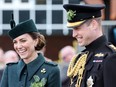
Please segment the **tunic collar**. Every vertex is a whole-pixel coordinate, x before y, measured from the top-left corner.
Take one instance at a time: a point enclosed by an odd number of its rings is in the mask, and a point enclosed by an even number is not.
[[[96,50],[98,48],[104,45],[105,45],[105,44],[107,41],[106,37],[104,35],[100,37],[87,46],[86,45],[86,49],[84,50],[91,52],[92,50],[92,52]]]
[[[21,74],[25,66],[27,66],[28,76],[28,80],[30,80],[36,72],[41,66],[42,65],[44,65],[42,64],[46,61],[45,60],[41,53],[39,53],[37,58],[28,64],[25,64],[22,59],[18,64],[18,76],[20,81]]]

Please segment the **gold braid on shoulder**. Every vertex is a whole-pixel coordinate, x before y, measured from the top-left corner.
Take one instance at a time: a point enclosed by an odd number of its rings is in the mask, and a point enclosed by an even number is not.
[[[81,82],[83,74],[85,67],[86,61],[88,54],[88,52],[83,54],[78,58],[77,62],[76,59],[78,56],[79,55],[74,56],[74,59],[73,57],[69,65],[67,73],[67,76],[71,78],[72,76],[72,78],[76,76],[78,76],[77,83],[75,87],[80,87]],[[75,64],[75,62],[76,62],[76,63]]]

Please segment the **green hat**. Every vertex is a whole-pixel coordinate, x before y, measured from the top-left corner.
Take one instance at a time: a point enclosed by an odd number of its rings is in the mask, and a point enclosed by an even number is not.
[[[13,23],[9,24],[11,25],[11,29],[8,33],[11,38],[14,39],[19,36],[26,33],[33,32],[38,32],[36,27],[32,19],[30,19],[25,21],[24,21],[15,26],[12,27]],[[15,22],[14,21],[14,23],[15,23]]]
[[[76,4],[78,5],[74,4],[64,4],[63,6],[64,8],[67,12],[67,27],[72,28],[80,25],[86,21],[87,19],[98,18],[96,17],[101,17],[101,9],[102,9],[106,6],[103,4],[93,4],[89,5],[91,4],[83,4],[85,5]]]

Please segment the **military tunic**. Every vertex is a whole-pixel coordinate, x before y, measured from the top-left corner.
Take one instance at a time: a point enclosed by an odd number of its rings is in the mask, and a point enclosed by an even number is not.
[[[110,43],[106,40],[105,36],[101,36],[101,37],[91,43],[90,45],[86,46],[86,49],[81,53],[86,52],[88,52],[89,53],[87,58],[84,71],[83,76],[80,87],[116,87],[116,67],[115,69],[116,65],[116,48]],[[76,87],[75,85],[79,83],[77,83],[78,75],[72,78],[72,82],[71,87]],[[88,79],[90,78],[91,76],[91,80],[92,82],[90,83],[94,83],[90,86],[87,86]],[[77,56],[77,62],[79,58],[79,57],[83,54],[79,54],[81,55]]]
[[[22,61],[24,60],[21,60],[17,63],[8,64],[4,72],[3,77],[1,82],[1,86],[0,87],[30,87],[31,83],[34,83],[34,79],[33,76],[35,75],[39,77],[40,79],[45,78],[47,80],[45,86],[43,87],[61,87],[60,76],[59,68],[58,68],[57,64],[53,63],[52,63],[45,61],[44,57],[40,54],[38,54],[38,57],[33,61],[28,64],[26,64]]]

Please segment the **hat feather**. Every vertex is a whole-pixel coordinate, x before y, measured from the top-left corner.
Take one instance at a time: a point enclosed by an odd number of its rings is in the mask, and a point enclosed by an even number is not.
[[[12,20],[11,18],[10,23],[11,29],[13,29],[14,28],[16,24],[15,25],[14,16],[12,12]]]

